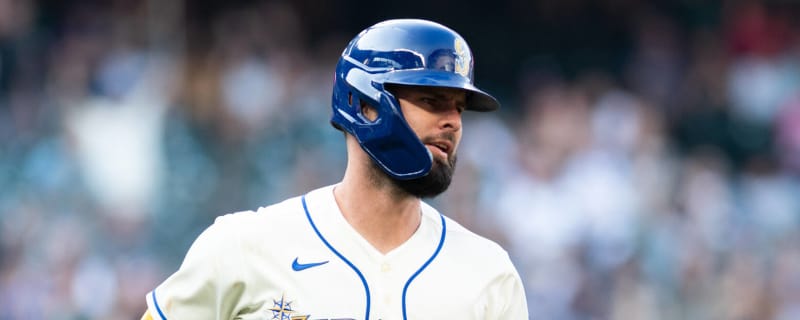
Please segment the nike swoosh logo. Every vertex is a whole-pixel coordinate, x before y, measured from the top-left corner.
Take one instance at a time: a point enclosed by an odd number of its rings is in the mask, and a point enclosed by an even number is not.
[[[301,271],[306,269],[323,265],[329,262],[329,261],[318,262],[310,263],[300,263],[298,262],[298,258],[295,258],[292,264],[292,269],[295,271]]]

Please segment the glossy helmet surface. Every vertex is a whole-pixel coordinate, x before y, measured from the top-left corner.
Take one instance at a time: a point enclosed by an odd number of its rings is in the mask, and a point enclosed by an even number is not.
[[[405,121],[398,101],[386,88],[387,84],[443,87],[463,89],[468,92],[466,110],[491,111],[500,107],[495,98],[474,86],[473,56],[464,39],[454,31],[438,23],[416,19],[401,19],[384,21],[366,29],[356,36],[343,51],[336,68],[332,99],[333,112],[331,122],[334,126],[351,133],[379,167],[392,177],[399,179],[412,179],[426,175],[432,167],[432,155]],[[361,103],[366,103],[375,108],[378,115],[373,122],[361,113]]]

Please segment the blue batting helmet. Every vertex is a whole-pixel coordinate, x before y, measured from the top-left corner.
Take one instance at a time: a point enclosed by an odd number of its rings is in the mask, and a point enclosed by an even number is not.
[[[398,101],[386,88],[387,84],[445,87],[462,89],[468,92],[466,110],[491,111],[500,107],[495,98],[474,86],[473,81],[473,59],[472,54],[464,39],[453,30],[434,22],[416,19],[401,19],[384,21],[366,29],[356,36],[343,51],[336,68],[332,99],[332,124],[354,136],[362,148],[388,175],[400,179],[412,179],[426,175],[432,167],[432,155],[405,121]],[[368,119],[361,112],[361,102],[371,105],[379,114],[375,120]]]

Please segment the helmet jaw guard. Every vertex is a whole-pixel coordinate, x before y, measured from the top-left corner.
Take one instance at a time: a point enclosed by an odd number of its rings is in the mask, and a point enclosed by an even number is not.
[[[347,59],[341,59],[335,82],[333,99],[334,106],[339,105],[344,106],[348,109],[334,107],[331,121],[354,136],[362,148],[375,161],[378,166],[391,176],[398,179],[412,179],[424,176],[429,172],[432,166],[432,156],[429,151],[420,141],[404,119],[396,98],[390,93],[384,89],[382,84],[374,82],[370,79],[374,76],[361,69],[348,66],[351,62]],[[361,103],[367,103],[377,111],[378,115],[374,121],[367,119],[361,112]],[[346,74],[339,74],[339,70],[348,70]]]
[[[426,175],[432,167],[433,157],[404,119],[398,100],[385,88],[387,84],[445,87],[462,89],[468,92],[466,110],[491,111],[499,107],[497,100],[473,85],[472,55],[463,38],[448,28],[430,21],[408,19],[384,21],[363,31],[353,39],[343,53],[337,65],[332,96],[333,113],[331,123],[354,136],[362,148],[384,172],[394,178],[404,180],[418,178]],[[367,119],[361,112],[363,101],[376,109],[378,115],[375,120]]]

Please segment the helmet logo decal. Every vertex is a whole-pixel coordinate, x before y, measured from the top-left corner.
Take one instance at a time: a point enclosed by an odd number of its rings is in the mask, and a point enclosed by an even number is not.
[[[457,37],[454,44],[455,54],[456,55],[455,60],[454,71],[459,74],[465,77],[469,77],[469,69],[471,63],[471,59],[470,54],[463,40]]]

